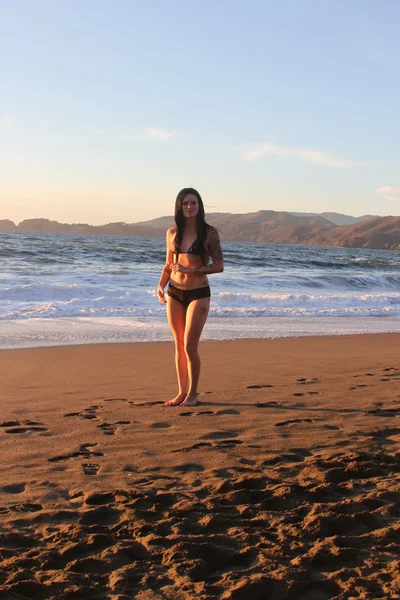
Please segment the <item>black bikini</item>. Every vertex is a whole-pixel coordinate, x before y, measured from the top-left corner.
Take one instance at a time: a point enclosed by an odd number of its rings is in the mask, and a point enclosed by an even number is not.
[[[171,283],[170,283],[167,291],[167,295],[180,303],[186,308],[187,308],[192,301],[205,298],[210,298],[211,294],[210,287],[206,286],[201,288],[191,289],[182,289],[178,288]],[[199,245],[197,237],[186,252],[179,252],[182,254],[186,254],[201,255]]]
[[[175,252],[175,254],[180,254],[178,253],[185,254],[190,254],[197,255],[201,255],[198,239],[197,237],[193,242],[189,248],[186,252],[178,251]]]
[[[191,245],[187,251],[186,254],[200,255],[200,250],[198,240],[198,238],[196,238]]]
[[[208,286],[200,288],[192,289],[181,289],[176,287],[170,283],[166,294],[187,308],[191,302],[200,299],[206,298],[210,298],[211,294],[210,287]]]

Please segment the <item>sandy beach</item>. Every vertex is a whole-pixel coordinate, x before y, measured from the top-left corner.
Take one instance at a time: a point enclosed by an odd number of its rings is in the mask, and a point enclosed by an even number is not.
[[[148,599],[303,600],[400,598],[400,334],[392,334],[210,342],[201,343],[202,369],[199,405],[189,408],[163,406],[176,392],[172,343],[107,344],[0,351],[1,399],[0,424],[0,599]]]

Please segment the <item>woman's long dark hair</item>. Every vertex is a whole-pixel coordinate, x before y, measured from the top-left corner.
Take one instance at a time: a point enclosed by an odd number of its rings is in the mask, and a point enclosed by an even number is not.
[[[175,249],[178,250],[182,241],[185,224],[185,220],[182,208],[182,204],[186,196],[191,194],[197,197],[199,208],[196,219],[197,240],[200,253],[202,259],[205,265],[207,258],[207,252],[204,245],[208,232],[211,227],[205,220],[205,213],[203,201],[198,191],[193,188],[183,188],[178,194],[176,198],[174,215],[177,231],[175,241]]]

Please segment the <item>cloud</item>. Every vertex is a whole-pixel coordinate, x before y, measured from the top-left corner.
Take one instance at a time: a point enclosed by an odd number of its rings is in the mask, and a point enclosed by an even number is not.
[[[388,200],[395,201],[400,201],[400,196],[394,196],[388,195],[384,195],[384,198]]]
[[[164,142],[169,140],[173,137],[173,133],[169,131],[163,129],[148,127],[149,128],[145,128],[143,134],[143,138],[146,139],[155,140]]]
[[[389,193],[393,192],[397,192],[397,190],[395,186],[391,185],[385,185],[380,187],[375,191],[379,194],[384,196],[382,197],[384,198],[391,201],[399,202],[400,200],[400,196],[394,196]]]
[[[0,123],[2,127],[7,128],[11,126],[13,122],[13,118],[9,115],[5,115],[0,117]]]
[[[394,186],[390,185],[380,186],[376,191],[377,193],[382,194],[389,193],[395,191],[396,188]]]
[[[371,166],[371,161],[361,161],[347,160],[327,150],[314,149],[281,144],[270,137],[266,142],[251,144],[247,144],[234,148],[240,151],[242,159],[250,162],[255,161],[270,155],[278,156],[286,158],[293,158],[321,166],[337,168],[341,168],[364,167]]]

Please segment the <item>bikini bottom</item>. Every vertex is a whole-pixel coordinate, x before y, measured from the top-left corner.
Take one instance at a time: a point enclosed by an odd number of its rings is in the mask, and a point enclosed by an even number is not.
[[[187,308],[191,302],[200,299],[206,298],[210,298],[211,294],[210,287],[208,286],[200,288],[192,289],[180,289],[176,287],[170,283],[166,294],[180,303]]]

